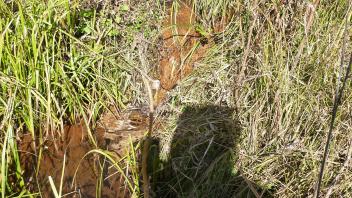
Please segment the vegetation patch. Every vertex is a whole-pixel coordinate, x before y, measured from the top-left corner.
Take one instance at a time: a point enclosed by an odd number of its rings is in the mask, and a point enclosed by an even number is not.
[[[313,197],[317,188],[317,181],[332,116],[335,94],[342,86],[351,50],[351,2],[346,0],[331,2],[320,1],[292,2],[287,1],[173,0],[72,1],[64,0],[32,1],[10,0],[0,2],[0,131],[1,165],[0,186],[2,197],[143,197]],[[348,197],[352,195],[351,170],[352,93],[352,82],[347,79],[333,126],[332,137],[322,180],[320,195],[328,197]]]

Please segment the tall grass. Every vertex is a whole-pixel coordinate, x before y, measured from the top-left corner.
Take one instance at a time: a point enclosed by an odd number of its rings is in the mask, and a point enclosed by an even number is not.
[[[128,99],[124,97],[134,90],[129,89],[134,70],[133,67],[138,64],[133,58],[133,51],[126,47],[133,45],[135,34],[144,28],[145,37],[149,39],[153,35],[153,31],[146,22],[148,14],[158,16],[155,14],[146,12],[147,7],[129,16],[137,18],[128,18],[126,13],[130,8],[126,5],[120,6],[118,11],[121,17],[112,19],[114,10],[110,10],[107,3],[101,12],[89,2],[58,0],[41,1],[35,0],[28,1],[14,0],[14,1],[0,1],[0,132],[2,156],[1,165],[1,187],[2,197],[8,196],[31,195],[26,186],[19,160],[19,153],[16,140],[20,140],[21,134],[30,133],[34,141],[33,146],[37,160],[36,170],[39,171],[40,162],[44,141],[49,137],[59,140],[63,138],[61,132],[66,124],[73,124],[81,121],[87,126],[90,143],[97,147],[96,139],[91,129],[103,108],[111,106],[122,108]],[[144,2],[148,5],[154,5],[149,2]]]
[[[159,130],[162,159],[180,162],[157,170],[161,172],[171,169],[178,174],[170,180],[163,181],[164,188],[157,192],[163,194],[178,189],[181,195],[206,195],[210,197],[249,195],[254,196],[263,191],[268,196],[281,197],[312,196],[314,190],[329,124],[331,108],[336,87],[345,18],[351,21],[351,12],[347,12],[349,1],[322,2],[314,9],[306,2],[266,1],[195,0],[191,1],[199,22],[209,32],[223,19],[221,31],[211,35],[213,45],[204,59],[196,64],[193,74],[184,80],[169,95],[170,102],[158,110],[168,124],[165,130]],[[139,74],[134,73],[133,67],[140,67],[136,46],[147,40],[153,43],[145,49],[147,64],[143,65],[145,71],[153,71],[158,61],[155,49],[161,22],[157,12],[165,9],[166,1],[130,1],[126,4],[115,7],[107,3],[91,7],[78,1],[58,0],[41,1],[37,0],[23,1],[0,1],[0,97],[1,197],[36,196],[28,187],[19,160],[18,141],[22,133],[30,133],[33,138],[38,171],[44,140],[49,137],[60,139],[64,125],[82,121],[91,129],[103,108],[110,106],[121,107],[130,100],[135,105],[147,101]],[[350,119],[352,106],[351,81],[346,86],[346,94],[342,100],[341,109],[337,114],[335,128],[323,179],[321,194],[335,196],[342,195],[348,197],[352,195],[351,171],[350,165],[352,124]],[[234,143],[230,134],[214,130],[223,127],[224,115],[209,107],[226,107],[232,111],[225,120],[237,123],[239,136]],[[140,194],[137,156],[134,151],[127,159],[132,174],[129,187],[136,196]],[[177,159],[168,159],[174,132],[188,135],[175,140],[178,146]],[[119,169],[109,153],[97,148],[89,153],[98,153],[110,160]],[[89,131],[90,143],[96,147],[94,132]],[[203,113],[199,116],[194,108],[200,106]],[[351,45],[347,45],[346,54],[351,52]],[[194,159],[201,159],[199,164],[194,164]],[[228,142],[225,146],[219,146],[222,141]]]
[[[348,10],[349,2],[345,0],[332,3],[322,2],[312,11],[315,16],[309,28],[307,22],[313,5],[304,2],[260,1],[239,1],[232,3],[233,18],[224,28],[224,32],[218,36],[217,44],[210,49],[205,59],[197,64],[197,69],[172,92],[170,97],[174,105],[168,109],[177,114],[182,107],[197,104],[228,106],[236,109],[234,116],[238,119],[241,127],[241,138],[234,149],[239,158],[233,162],[234,173],[238,171],[246,178],[255,183],[264,191],[275,197],[300,197],[313,196],[326,137],[329,129],[330,111],[333,104],[337,83],[345,17],[351,21],[351,14]],[[348,181],[351,176],[350,171],[350,140],[352,125],[350,117],[351,107],[351,81],[346,84],[346,94],[342,100],[341,109],[337,116],[333,138],[323,181],[322,194],[333,196],[351,196],[352,183]],[[160,133],[162,149],[166,154],[172,146],[169,141],[176,127],[177,115],[170,115],[170,131]],[[207,7],[212,1],[195,1],[200,18],[206,22],[211,9],[220,11],[210,16],[222,16],[222,11],[214,6]],[[193,192],[199,190],[176,182],[180,191]],[[178,160],[190,158],[189,153],[185,152],[182,157],[178,156]],[[346,54],[351,52],[349,39]],[[190,151],[194,144],[187,147],[183,151]],[[224,9],[232,2],[222,3]],[[214,194],[209,195],[220,196],[214,188]],[[222,185],[232,185],[229,180]],[[301,42],[303,47],[301,53],[299,47]],[[184,176],[195,179],[188,174]],[[197,120],[197,116],[189,119]],[[298,56],[298,63],[294,64]],[[204,135],[210,132],[205,130]],[[204,125],[209,124],[205,120]]]

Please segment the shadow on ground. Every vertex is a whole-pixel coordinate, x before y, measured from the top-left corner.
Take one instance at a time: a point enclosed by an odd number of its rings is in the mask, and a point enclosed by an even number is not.
[[[256,196],[268,197],[267,193],[262,194],[263,191],[257,185],[241,176],[240,172],[235,167],[235,162],[237,157],[236,144],[240,137],[241,129],[233,114],[233,109],[227,107],[215,106],[189,106],[184,109],[177,122],[177,126],[171,141],[170,150],[168,160],[164,161],[160,160],[159,142],[155,140],[151,151],[153,157],[150,161],[150,170],[152,189],[154,197],[257,197]]]

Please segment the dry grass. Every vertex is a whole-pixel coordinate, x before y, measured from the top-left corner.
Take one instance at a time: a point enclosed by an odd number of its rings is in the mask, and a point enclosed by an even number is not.
[[[312,197],[314,192],[331,117],[331,111],[337,86],[345,20],[346,16],[350,21],[351,14],[348,10],[349,1],[340,1],[332,3],[322,2],[312,11],[311,5],[306,3],[282,3],[278,1],[269,2],[260,1],[256,2],[237,2],[232,5],[234,16],[231,22],[225,28],[223,34],[217,35],[219,42],[208,53],[207,58],[200,62],[193,74],[171,93],[169,100],[171,105],[166,108],[170,115],[169,122],[169,131],[160,131],[162,156],[166,156],[172,148],[173,133],[178,129],[179,116],[190,106],[195,108],[199,105],[214,105],[236,109],[234,117],[241,125],[241,136],[233,150],[238,157],[233,163],[232,170],[253,183],[258,192],[267,192],[266,196],[283,197]],[[351,196],[352,190],[350,181],[350,139],[352,128],[351,117],[351,82],[349,81],[338,113],[324,176],[321,195],[339,196]],[[200,183],[208,187],[207,195],[211,197],[223,196],[233,196],[237,194],[226,194],[233,191],[217,191],[225,186],[233,184],[231,180],[221,180],[221,169],[219,169],[219,178],[208,177],[206,181],[191,177],[193,173],[182,173],[183,177],[191,178],[194,185]],[[170,182],[168,188],[175,188],[185,196],[192,192],[203,192],[197,187],[181,182],[177,184]],[[189,159],[190,152],[196,143],[190,145],[184,144],[182,157],[178,156],[177,161]],[[224,182],[213,189],[209,183],[218,181]],[[188,118],[191,124],[198,119],[198,115]],[[351,52],[350,43],[348,38],[346,56]],[[205,137],[211,130],[202,131]],[[178,165],[172,165],[175,171],[179,170]],[[315,15],[312,22],[308,22],[311,15]],[[201,151],[211,156],[204,147]],[[217,161],[217,155],[213,155],[213,161]],[[299,48],[301,42],[303,47],[301,53]],[[209,126],[208,121],[204,120],[204,125]],[[195,140],[203,141],[196,135]],[[197,164],[193,164],[193,168],[197,169]],[[251,191],[253,197],[256,193]],[[348,60],[344,60],[345,66]],[[246,185],[249,189],[251,185]]]

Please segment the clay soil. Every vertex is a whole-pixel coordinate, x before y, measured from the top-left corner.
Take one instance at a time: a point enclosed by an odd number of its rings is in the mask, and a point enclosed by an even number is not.
[[[168,12],[170,13],[163,23],[164,30],[162,33],[163,46],[161,52],[161,59],[159,65],[159,73],[161,88],[157,94],[156,105],[160,104],[165,99],[166,93],[174,88],[181,80],[190,75],[195,67],[195,63],[200,60],[204,56],[208,46],[201,42],[202,39],[208,39],[202,37],[196,30],[196,17],[191,7],[185,3],[181,2],[180,1],[178,9],[173,11],[171,7]]]
[[[63,194],[67,197],[96,197],[96,187],[102,172],[99,165],[103,163],[103,158],[93,154],[85,156],[93,147],[88,142],[86,126],[78,125],[74,125],[72,126],[66,126],[64,132],[65,140],[53,140],[49,139],[44,143],[43,152],[38,171],[38,175],[36,175],[36,157],[33,156],[32,140],[30,136],[25,136],[21,144],[20,149],[22,151],[27,151],[22,153],[21,160],[22,165],[25,169],[29,181],[33,181],[33,178],[41,182],[38,184],[29,182],[30,187],[34,190],[38,190],[40,189],[42,197],[53,197],[54,195],[50,186],[48,178],[50,176],[53,178],[56,188],[59,189],[60,181],[63,173]],[[119,178],[115,176],[104,182],[102,188],[102,197],[125,197],[126,190],[119,182]],[[74,181],[75,173],[77,171],[76,177]]]
[[[33,190],[40,190],[43,197],[53,197],[52,189],[49,184],[48,177],[51,176],[55,183],[56,188],[59,189],[60,181],[63,173],[63,194],[67,197],[97,197],[96,190],[100,178],[105,178],[101,185],[101,192],[100,196],[108,198],[117,197],[130,197],[129,190],[125,184],[125,180],[109,162],[104,160],[104,157],[97,154],[93,154],[85,155],[94,148],[89,142],[87,127],[81,124],[75,124],[77,125],[65,126],[62,134],[57,134],[59,138],[48,137],[42,147],[42,155],[37,176],[36,173],[37,167],[35,166],[37,157],[34,152],[33,141],[29,134],[24,136],[20,142],[21,160],[22,167],[25,167],[25,173],[28,179],[28,184]],[[111,155],[118,159],[125,155],[128,151],[128,147],[131,141],[135,142],[143,137],[146,126],[147,118],[141,109],[130,109],[123,112],[110,111],[103,114],[99,120],[95,132],[98,147],[111,151]],[[32,183],[36,177],[39,182],[39,189],[36,183]]]

